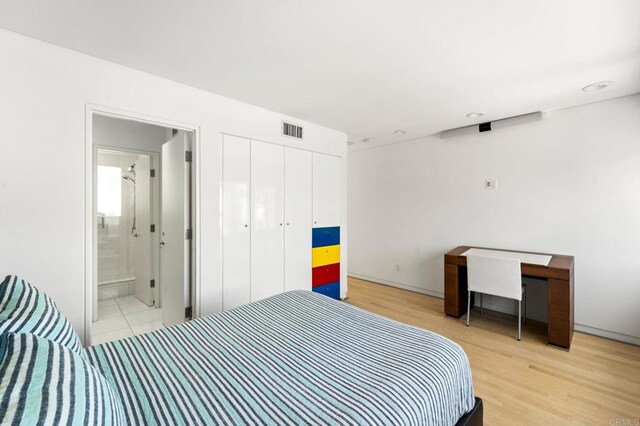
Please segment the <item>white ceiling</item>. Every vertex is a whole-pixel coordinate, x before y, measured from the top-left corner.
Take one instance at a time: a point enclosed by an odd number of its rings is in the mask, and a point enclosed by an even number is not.
[[[540,110],[551,110],[640,92],[640,1],[636,0],[475,0],[388,0],[305,0],[131,0],[127,1],[67,0],[0,0],[0,27],[220,94],[347,132],[350,142],[373,137],[373,144],[357,143],[352,150],[432,134],[447,129]],[[616,83],[604,91],[585,93],[580,90],[584,85],[603,80],[612,80]],[[472,120],[464,116],[473,110],[487,113],[484,117]],[[408,131],[403,135],[392,134],[398,128]]]

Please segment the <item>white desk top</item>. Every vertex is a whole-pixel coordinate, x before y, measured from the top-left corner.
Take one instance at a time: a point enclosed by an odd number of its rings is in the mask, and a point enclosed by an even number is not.
[[[485,256],[520,259],[521,263],[535,264],[537,265],[548,266],[552,256],[548,255],[534,254],[529,253],[505,251],[471,248],[460,255],[465,257],[467,254],[474,255]]]

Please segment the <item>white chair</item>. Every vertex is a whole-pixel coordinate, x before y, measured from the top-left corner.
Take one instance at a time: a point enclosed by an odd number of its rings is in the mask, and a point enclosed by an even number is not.
[[[517,339],[521,340],[522,301],[525,293],[525,288],[522,283],[521,268],[521,263],[519,259],[472,255],[467,255],[468,295],[467,326],[469,326],[470,313],[471,309],[471,293],[474,292],[482,294],[488,294],[513,299],[518,301],[518,332]],[[525,300],[525,317],[526,315],[526,298]]]

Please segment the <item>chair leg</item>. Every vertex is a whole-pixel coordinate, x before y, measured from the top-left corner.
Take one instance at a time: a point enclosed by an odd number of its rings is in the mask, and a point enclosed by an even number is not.
[[[480,293],[480,313],[483,314],[483,293]]]
[[[468,301],[467,312],[467,316],[466,325],[469,326],[470,315],[471,305],[471,292],[469,289],[468,294]]]
[[[522,301],[518,301],[518,341],[522,340],[521,339],[521,315]]]

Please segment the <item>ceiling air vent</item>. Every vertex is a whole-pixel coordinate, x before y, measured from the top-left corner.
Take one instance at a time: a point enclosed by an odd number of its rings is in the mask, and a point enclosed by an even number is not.
[[[299,139],[303,139],[303,128],[304,127],[285,122],[282,122],[282,133],[283,135]]]

